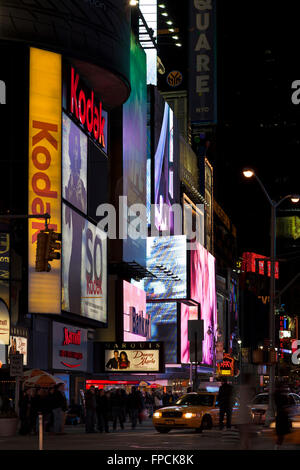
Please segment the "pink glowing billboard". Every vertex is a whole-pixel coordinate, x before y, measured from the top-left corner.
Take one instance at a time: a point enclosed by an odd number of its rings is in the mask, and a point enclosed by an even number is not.
[[[190,254],[191,270],[190,293],[191,299],[200,303],[201,307],[201,319],[204,320],[204,339],[202,345],[202,361],[204,364],[211,365],[213,364],[214,350],[214,337],[217,326],[216,290],[215,279],[215,258],[201,245],[197,242],[195,250],[191,250]]]
[[[190,343],[188,339],[188,320],[198,320],[198,307],[192,306],[187,305],[182,303],[181,306],[181,363],[186,364],[190,363]]]
[[[123,341],[149,341],[151,338],[151,317],[146,311],[146,292],[123,280],[123,316],[124,334]]]

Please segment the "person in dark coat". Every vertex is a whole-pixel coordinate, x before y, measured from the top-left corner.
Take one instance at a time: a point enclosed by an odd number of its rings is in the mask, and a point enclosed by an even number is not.
[[[224,418],[226,413],[226,428],[229,429],[231,428],[232,411],[234,400],[233,386],[225,381],[224,379],[219,391],[217,399],[219,406],[220,410],[219,417],[219,426],[221,430],[224,428]]]
[[[21,423],[19,432],[21,435],[25,435],[30,433],[30,413],[31,399],[30,394],[26,389],[21,395],[19,402],[19,415]]]
[[[97,405],[96,400],[95,387],[91,386],[89,390],[86,391],[85,396],[86,419],[85,425],[86,431],[86,433],[95,433],[96,415],[96,411]]]
[[[143,400],[141,394],[136,388],[137,387],[132,387],[132,390],[128,398],[128,409],[129,407],[131,422],[132,428],[133,430],[136,426],[139,415],[143,409],[144,408],[143,404]]]
[[[119,420],[120,425],[121,429],[124,429],[124,423],[123,419],[124,419],[123,415],[122,402],[122,397],[119,388],[112,393],[111,400],[112,408],[113,426],[113,430],[115,431],[117,427],[117,421]]]
[[[108,415],[108,398],[103,389],[101,389],[96,391],[96,405],[97,421],[97,425],[98,431],[102,433],[104,429],[107,434],[109,432]]]
[[[283,443],[285,435],[291,432],[291,422],[289,416],[289,409],[288,396],[287,394],[281,385],[279,385],[276,390],[274,395],[274,399],[276,408],[276,429],[277,439],[275,449],[278,449]]]

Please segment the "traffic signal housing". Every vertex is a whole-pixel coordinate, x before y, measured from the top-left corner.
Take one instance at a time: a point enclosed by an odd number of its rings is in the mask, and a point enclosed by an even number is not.
[[[46,230],[41,230],[37,237],[36,262],[35,271],[40,272],[48,272],[51,270],[51,266],[49,262],[55,259],[59,260],[60,256],[61,244],[58,242],[61,241],[61,234],[57,233],[50,229]]]

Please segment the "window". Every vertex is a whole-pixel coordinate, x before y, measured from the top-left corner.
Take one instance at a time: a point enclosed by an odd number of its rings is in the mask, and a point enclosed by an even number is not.
[[[202,394],[195,394],[191,395],[187,395],[179,399],[176,403],[176,405],[197,406],[209,406],[209,407],[213,406],[214,402],[214,395],[206,394],[208,395]]]

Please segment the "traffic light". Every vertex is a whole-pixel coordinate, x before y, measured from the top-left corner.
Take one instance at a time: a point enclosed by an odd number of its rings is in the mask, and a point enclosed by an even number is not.
[[[48,262],[54,260],[54,259],[59,260],[61,256],[60,257],[61,244],[58,242],[61,241],[61,234],[59,233],[54,232],[53,230],[49,230],[48,232],[48,236],[46,248],[46,257]]]
[[[61,249],[61,244],[57,242],[61,240],[61,234],[57,233],[52,230],[41,230],[37,237],[36,262],[35,270],[38,272],[48,272],[51,270],[51,266],[49,262],[55,259],[60,259],[60,253],[57,251]]]

